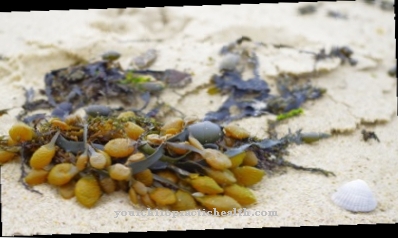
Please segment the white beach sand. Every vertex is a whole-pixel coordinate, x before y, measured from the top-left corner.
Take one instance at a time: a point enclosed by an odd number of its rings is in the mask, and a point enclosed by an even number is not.
[[[331,61],[318,67],[328,68],[330,72],[310,80],[313,84],[327,89],[326,95],[318,100],[306,102],[303,106],[304,114],[288,120],[276,128],[280,135],[301,129],[305,132],[314,132],[334,133],[332,137],[309,145],[291,146],[286,160],[303,166],[323,168],[334,172],[336,176],[327,177],[317,174],[289,169],[284,173],[269,174],[252,188],[259,202],[246,209],[254,211],[276,211],[277,216],[237,216],[231,217],[187,216],[116,216],[115,211],[138,211],[146,209],[133,207],[125,193],[117,192],[110,195],[104,195],[94,208],[87,209],[79,205],[74,198],[67,200],[61,198],[55,189],[47,184],[36,186],[43,196],[28,191],[18,181],[20,174],[20,159],[1,166],[1,195],[3,235],[60,234],[78,233],[241,228],[248,227],[252,228],[290,226],[392,223],[398,222],[398,129],[396,88],[397,80],[387,75],[387,70],[396,63],[395,55],[396,49],[393,11],[388,11],[358,1],[352,2],[319,3],[317,11],[310,15],[299,15],[297,8],[305,4],[278,4],[132,9],[0,13],[0,109],[16,107],[0,118],[0,135],[7,134],[25,100],[23,87],[39,89],[44,87],[44,75],[51,70],[69,66],[80,59],[97,60],[104,51],[115,50],[122,54],[120,61],[123,67],[128,67],[132,58],[153,47],[160,53],[151,70],[175,69],[193,73],[193,82],[184,89],[176,90],[181,93],[193,89],[207,82],[213,74],[217,73],[220,57],[218,53],[222,46],[243,36],[268,44],[285,44],[300,49],[316,51],[323,47],[348,45],[352,48],[359,65],[353,67],[348,65],[340,66]],[[307,73],[312,72],[313,62],[311,55],[292,50],[271,48],[259,48],[260,73],[272,86],[273,78],[280,72]],[[367,182],[377,198],[378,206],[372,213],[353,213],[336,206],[331,200],[331,195],[343,183],[360,178]],[[210,96],[203,90],[180,101],[178,95],[167,88],[161,98],[189,115],[204,116],[206,112],[216,110],[226,98],[218,95]],[[237,122],[257,137],[266,137],[266,115],[255,118],[247,118]],[[375,140],[363,141],[361,133],[362,129],[374,131],[380,140],[380,144]],[[337,19],[326,16],[328,10],[339,11],[347,15],[348,19]]]

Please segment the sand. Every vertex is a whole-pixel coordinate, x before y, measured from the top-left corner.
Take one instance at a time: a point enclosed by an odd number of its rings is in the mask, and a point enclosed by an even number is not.
[[[290,147],[286,160],[303,166],[323,168],[334,172],[336,176],[324,176],[308,172],[288,169],[283,173],[268,174],[260,183],[252,187],[258,201],[247,210],[262,212],[263,216],[233,216],[227,217],[195,216],[131,216],[128,211],[147,211],[143,208],[133,207],[125,194],[119,192],[109,195],[104,195],[94,208],[86,209],[79,205],[75,199],[65,200],[58,195],[56,189],[45,184],[36,187],[44,196],[27,191],[18,181],[20,174],[19,159],[1,166],[2,235],[63,234],[78,233],[240,228],[249,227],[253,228],[289,226],[394,223],[398,222],[398,186],[398,138],[396,133],[398,126],[396,103],[396,79],[387,75],[388,69],[396,64],[395,51],[394,13],[359,1],[353,2],[319,3],[315,14],[299,15],[297,9],[306,4],[275,4],[133,9],[0,13],[0,96],[0,109],[16,107],[0,117],[0,134],[5,136],[24,102],[24,88],[33,87],[37,90],[44,87],[44,74],[54,69],[65,67],[81,59],[96,60],[107,50],[114,50],[123,54],[120,60],[123,67],[128,67],[132,58],[151,48],[159,51],[159,57],[150,69],[161,70],[171,68],[193,73],[193,82],[185,88],[176,90],[181,93],[191,90],[209,81],[210,76],[217,73],[220,57],[218,53],[222,46],[245,35],[255,41],[267,44],[285,44],[300,49],[316,51],[323,47],[348,45],[352,48],[359,65],[354,67],[347,65],[342,66],[332,60],[318,66],[327,72],[310,80],[313,84],[327,89],[326,95],[318,100],[304,103],[304,115],[287,120],[276,129],[280,135],[300,129],[306,132],[334,133],[332,137],[315,143]],[[292,50],[266,47],[259,49],[260,75],[272,85],[273,78],[280,73],[287,72],[299,74],[311,73],[313,66],[311,55]],[[369,213],[353,213],[336,206],[330,197],[343,183],[360,178],[367,182],[378,202],[377,208]],[[201,118],[209,111],[218,109],[225,97],[216,95],[211,97],[203,90],[182,100],[167,88],[161,95],[163,100],[182,109],[188,115],[195,115]],[[270,116],[252,117],[236,122],[257,137],[266,137],[266,121]],[[361,129],[374,131],[380,140],[363,141]],[[327,17],[328,10],[338,11],[346,15],[347,19]]]

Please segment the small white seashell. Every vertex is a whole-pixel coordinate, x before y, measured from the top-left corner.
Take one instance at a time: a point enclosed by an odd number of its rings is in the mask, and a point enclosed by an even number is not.
[[[358,179],[347,183],[340,187],[331,197],[334,203],[339,206],[349,211],[356,212],[369,212],[375,209],[377,205],[377,202],[371,190],[365,181]]]

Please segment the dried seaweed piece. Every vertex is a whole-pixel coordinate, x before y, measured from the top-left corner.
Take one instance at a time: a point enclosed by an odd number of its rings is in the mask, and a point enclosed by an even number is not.
[[[234,41],[230,43],[229,43],[221,48],[220,53],[222,55],[226,54],[227,53],[232,51],[233,49],[234,48],[242,43],[242,42],[247,41],[251,41],[251,38],[250,38],[246,36],[243,36]]]
[[[225,122],[225,123],[236,120],[246,117],[254,117],[262,115],[265,113],[266,105],[261,102],[262,101],[256,100],[244,100],[242,101],[236,100],[232,97],[229,97],[223,104],[216,112],[210,112],[206,113],[204,120],[215,122]],[[234,107],[235,112],[232,114],[230,108]]]
[[[39,109],[47,109],[51,108],[51,105],[45,100],[44,99],[34,100],[35,93],[33,89],[34,88],[26,89],[25,87],[25,97],[26,99],[24,105],[22,105],[22,108],[27,111],[31,111]],[[19,118],[19,119],[22,118],[23,115],[22,114]]]
[[[307,143],[311,143],[314,141],[329,137],[330,135],[322,133],[301,133],[301,129],[294,134],[290,133],[280,139],[264,139],[257,141],[250,141],[242,144],[236,147],[229,149],[224,153],[230,157],[237,155],[245,151],[249,150],[254,152],[260,160],[258,166],[265,170],[272,171],[276,167],[283,166],[306,171],[323,173],[322,174],[326,176],[333,175],[335,173],[318,168],[309,168],[297,165],[294,164],[283,159],[284,155],[288,154],[287,148],[291,143],[300,144],[303,142]]]
[[[19,114],[17,118],[21,120],[30,111],[55,108],[52,115],[64,120],[72,111],[105,98],[108,102],[112,99],[117,100],[127,105],[131,105],[139,99],[143,100],[144,104],[140,109],[132,108],[130,110],[139,112],[146,108],[153,95],[159,100],[159,94],[166,86],[171,87],[182,87],[190,83],[192,79],[190,74],[171,69],[163,71],[140,71],[142,76],[134,77],[135,72],[131,70],[124,71],[116,60],[120,57],[119,53],[110,51],[102,55],[103,60],[76,66],[72,66],[50,71],[44,76],[45,86],[43,93],[47,96],[47,100],[42,99],[34,101],[34,89],[26,90],[26,101],[23,107],[24,111]],[[145,74],[147,78],[141,77]],[[153,77],[149,81],[148,77]],[[154,109],[159,110],[160,108]]]
[[[189,129],[187,128],[186,127],[183,131],[176,135],[168,139],[169,142],[183,142],[187,140],[189,135]]]
[[[157,161],[163,156],[164,152],[164,144],[162,144],[156,148],[156,151],[149,155],[146,159],[132,163],[131,162],[128,166],[132,168],[133,175],[134,174],[135,174],[143,171],[149,167]]]
[[[364,129],[361,132],[362,136],[363,134],[363,139],[364,141],[368,141],[369,139],[373,139],[377,141],[377,142],[381,142],[380,141],[375,132],[371,131],[368,131]]]
[[[84,108],[84,109],[87,115],[94,117],[99,116],[110,116],[113,111],[110,107],[102,105],[91,105]]]
[[[289,139],[297,144],[306,143],[311,144],[309,143],[313,143],[322,139],[328,138],[332,135],[325,133],[313,133],[315,132],[309,133],[301,133],[301,130],[298,130],[295,135],[292,135]]]
[[[216,112],[208,112],[205,116],[204,120],[207,120],[220,123],[221,122],[225,122],[225,123],[241,119],[245,117],[255,117],[263,115],[268,113],[267,110],[267,105],[264,101],[255,99],[241,100],[237,100],[230,96]],[[233,107],[233,114],[230,109],[232,109]]]
[[[277,88],[280,96],[271,96],[267,99],[265,101],[267,105],[267,111],[277,115],[282,113],[286,113],[292,110],[300,108],[303,103],[308,100],[312,100],[320,98],[326,91],[326,89],[320,88],[315,87],[308,83],[302,84],[297,83],[298,79],[287,75],[281,75],[277,80]]]
[[[339,58],[341,62],[341,64],[346,64],[344,63],[349,62],[351,66],[355,66],[357,64],[357,60],[353,59],[352,56],[354,53],[352,49],[347,46],[342,46],[340,47],[332,47],[332,49],[327,54],[325,49],[322,49],[317,53],[306,51],[300,51],[300,52],[313,54],[314,55],[315,63],[319,61],[324,60],[330,58]]]
[[[30,146],[26,144],[23,144],[20,149],[20,153],[22,161],[21,162],[20,166],[21,174],[19,180],[19,181],[25,188],[26,189],[30,191],[38,194],[43,195],[42,193],[34,189],[26,183],[24,178],[27,176],[27,173],[25,169],[25,165],[28,164],[29,159],[32,153],[31,154]]]
[[[241,74],[235,71],[225,71],[221,76],[215,75],[212,76],[211,80],[220,91],[222,93],[228,93],[232,92],[232,97],[242,97],[248,94],[257,94],[261,96],[261,98],[265,98],[270,90],[267,83],[262,79],[257,77],[246,80],[242,79]]]
[[[306,15],[313,14],[317,11],[317,7],[315,5],[309,4],[311,5],[305,5],[301,7],[298,8],[298,11],[300,15]]]
[[[392,77],[396,77],[396,64],[395,66],[389,69],[388,71],[388,75]]]
[[[270,90],[267,83],[262,79],[258,77],[255,77],[248,80],[243,80],[240,73],[236,71],[224,71],[221,76],[215,75],[212,77],[211,82],[216,86],[220,93],[230,95],[220,108],[215,112],[208,112],[203,120],[215,121],[215,122],[232,120],[236,120],[244,117],[253,116],[258,116],[264,114],[265,105],[262,105],[262,101],[269,96],[269,92]],[[237,115],[231,115],[231,107],[235,106],[238,110]]]
[[[240,119],[246,117],[254,117],[266,114],[267,113],[272,113],[277,115],[299,109],[304,102],[308,100],[313,100],[321,97],[326,91],[325,89],[315,87],[308,83],[304,84],[298,84],[298,79],[286,75],[280,76],[277,80],[278,91],[280,95],[270,95],[268,87],[266,83],[260,83],[259,79],[255,79],[244,81],[240,78],[238,73],[234,72],[225,72],[229,77],[225,78],[228,80],[222,80],[222,77],[214,77],[213,80],[219,88],[226,89],[224,93],[229,93],[230,97],[224,102],[216,112],[208,112],[203,119],[215,122],[225,122]],[[233,106],[236,113],[232,114],[230,110]]]
[[[376,0],[362,0],[363,2],[370,5],[374,5],[376,2]]]
[[[337,19],[348,19],[347,15],[344,14],[340,12],[334,10],[330,10],[327,12],[327,16]]]
[[[322,174],[328,177],[329,176],[335,176],[335,174],[333,172],[318,168],[309,168],[297,165],[285,160],[281,163],[285,166],[291,167],[298,170],[301,170],[313,172],[317,172]]]
[[[63,120],[72,112],[73,108],[72,104],[68,102],[63,102],[59,104],[53,109],[53,110],[51,114],[52,117],[56,117],[61,119],[62,120]]]
[[[256,54],[252,48],[252,46],[242,45],[241,46],[242,42],[246,41],[250,42],[252,40],[246,36],[242,36],[242,37],[233,42],[232,42],[227,45],[222,47],[220,54],[225,56],[221,62],[219,67],[221,72],[224,71],[236,71],[242,73],[246,68],[250,68],[253,72],[254,78],[261,79],[259,72],[259,62]],[[254,43],[255,48],[262,43]]]
[[[45,76],[45,90],[49,103],[54,106],[66,100],[71,103],[77,108],[104,97],[107,99],[119,97],[123,93],[127,98],[129,93],[133,93],[131,89],[124,87],[117,83],[120,80],[124,78],[124,75],[119,68],[105,61],[99,61],[81,66],[70,67],[52,71]]]
[[[131,72],[135,74],[144,75],[149,75],[153,77],[157,80],[163,82],[168,86],[172,88],[179,88],[183,87],[192,82],[192,78],[190,74],[176,70],[172,69],[167,69],[163,71],[145,70],[136,70],[128,71],[126,72]]]
[[[68,140],[61,135],[57,138],[56,144],[67,152],[71,152],[76,154],[81,153],[86,150],[86,145],[84,142],[76,141],[72,141]]]
[[[393,1],[381,0],[380,1],[380,8],[383,10],[389,11],[393,11],[394,9],[394,3]]]
[[[357,60],[356,60],[351,57],[353,55],[353,51],[348,47],[347,46],[344,46],[340,47],[333,47],[329,54],[330,57],[336,57],[340,59],[342,63],[343,64],[348,61],[349,62],[351,66],[353,66],[357,64]]]
[[[210,82],[212,87],[209,92],[214,93],[229,94],[228,98],[220,107],[217,111],[208,112],[203,119],[215,122],[227,122],[247,117],[259,116],[268,113],[279,114],[298,109],[305,101],[319,98],[324,94],[326,90],[321,88],[317,88],[308,83],[306,84],[298,84],[298,79],[285,75],[278,77],[278,93],[281,95],[271,95],[269,87],[265,80],[260,77],[259,72],[259,62],[256,54],[249,47],[245,46],[239,47],[243,41],[252,41],[248,38],[242,38],[223,47],[220,53],[233,58],[233,62],[228,62],[221,66],[221,75],[213,75]],[[326,57],[339,57],[343,60],[350,59],[352,52],[347,46],[333,49],[330,55],[323,52],[322,50],[321,54],[315,54],[316,60],[320,60]],[[248,65],[253,71],[254,78],[246,80],[242,79],[241,72],[244,68],[238,69],[236,60],[241,64]],[[280,46],[284,48],[290,46]]]
[[[277,121],[281,121],[295,116],[299,115],[303,113],[303,109],[301,108],[296,108],[298,109],[294,109],[289,111],[288,112],[277,115]]]
[[[156,175],[158,174],[153,174],[153,179],[158,182],[162,184],[164,186],[168,188],[170,188],[176,190],[180,189],[186,191],[184,188],[180,188],[180,186],[179,186],[170,180],[162,177],[163,176]],[[191,192],[189,191],[188,191],[186,192]]]
[[[32,115],[26,116],[21,120],[25,123],[28,124],[36,124],[40,121],[46,118],[46,114],[44,113],[37,113]]]
[[[101,56],[102,59],[106,61],[114,61],[120,58],[121,54],[115,51],[108,51],[104,53]]]
[[[180,178],[184,178],[189,177],[192,173],[205,174],[205,172],[204,167],[208,166],[205,161],[203,159],[199,161],[185,160],[176,162],[178,163],[168,165],[168,168],[174,171]]]
[[[8,113],[9,110],[11,110],[11,108],[7,108],[9,109],[4,109],[0,110],[0,116],[2,116]]]

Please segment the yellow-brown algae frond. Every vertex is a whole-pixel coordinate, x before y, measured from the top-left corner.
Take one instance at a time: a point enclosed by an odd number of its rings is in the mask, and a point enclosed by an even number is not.
[[[251,186],[261,181],[264,175],[265,175],[265,171],[251,166],[242,166],[232,169],[231,170],[233,174],[234,174],[237,180],[237,183],[244,186]]]
[[[203,151],[204,149],[203,145],[194,137],[190,135],[189,134],[188,139],[189,144],[193,146],[199,150]]]
[[[132,122],[126,122],[124,126],[124,129],[126,134],[130,139],[134,140],[138,140],[139,138],[145,131],[142,127]]]
[[[219,212],[226,212],[231,211],[235,209],[237,210],[241,209],[241,206],[237,201],[230,197],[225,195],[205,195],[207,196],[199,197],[195,197],[195,199],[201,203],[204,207],[211,211],[215,210]]]
[[[223,130],[226,136],[236,139],[245,139],[249,137],[250,137],[250,132],[249,132],[245,129],[241,127],[234,124],[229,124],[223,128]]]
[[[233,173],[228,169],[222,171],[209,168],[205,168],[205,171],[207,175],[208,176],[215,180],[220,186],[223,186],[230,185],[237,182],[237,181]]]
[[[31,141],[34,136],[34,129],[26,124],[22,122],[16,122],[9,130],[9,135],[13,141],[20,142]]]
[[[73,180],[72,180],[66,184],[59,186],[58,189],[59,194],[65,199],[69,199],[75,196],[75,188],[76,182]]]
[[[117,119],[126,119],[126,120],[131,118],[135,118],[136,116],[136,114],[132,111],[124,111],[126,112],[121,112],[117,117]]]
[[[138,196],[133,187],[130,187],[129,191],[128,192],[130,200],[133,204],[137,205],[139,201],[138,198]]]
[[[134,189],[137,193],[137,194],[142,195],[144,195],[148,193],[148,189],[142,182],[138,181],[134,181],[132,185],[132,189],[133,187]]]
[[[156,175],[161,176],[161,177],[166,179],[174,183],[177,183],[179,180],[178,176],[174,173],[169,170],[163,170],[156,172]]]
[[[246,153],[247,152],[243,151],[242,152],[238,154],[231,157],[230,156],[231,164],[232,164],[230,168],[235,168],[241,165],[246,154]]]
[[[215,181],[215,180],[207,176],[199,176],[195,178],[191,178],[190,183],[194,189],[198,191],[205,194],[218,194],[223,192],[224,191]]]
[[[132,174],[131,168],[119,163],[118,163],[111,165],[108,169],[109,175],[112,179],[117,180],[129,180]]]
[[[76,168],[80,171],[84,170],[86,167],[89,160],[89,156],[88,155],[87,150],[81,154],[77,157],[75,165],[76,165]]]
[[[99,199],[101,195],[101,190],[98,181],[93,176],[89,175],[79,179],[75,187],[75,195],[78,202],[84,206],[88,208],[90,208],[94,206]]]
[[[156,206],[155,202],[151,199],[148,193],[147,194],[141,195],[140,196],[142,203],[146,206],[150,208],[155,208]]]
[[[173,204],[177,201],[174,191],[168,188],[160,187],[158,187],[154,189],[149,193],[150,198],[159,206],[165,206]]]
[[[65,184],[69,182],[78,172],[76,166],[70,163],[61,163],[56,165],[51,169],[47,179],[49,184],[60,186]]]
[[[256,155],[253,151],[248,150],[247,152],[246,150],[246,153],[241,165],[252,166],[256,166],[258,163],[258,159]]]
[[[170,153],[174,155],[181,155],[185,154],[190,150],[188,149],[184,149],[183,146],[186,145],[190,145],[189,142],[188,142],[184,141],[186,142],[181,142],[171,143],[167,144],[167,148],[169,152]],[[176,146],[173,145],[176,144]],[[177,146],[180,145],[182,146]]]
[[[197,204],[194,198],[187,192],[180,190],[178,190],[175,194],[176,198],[176,202],[170,206],[171,210],[176,211],[182,211],[195,209],[197,206]]]
[[[71,127],[65,122],[57,118],[54,118],[50,119],[50,124],[54,127],[64,131],[67,130],[71,129]]]
[[[90,153],[89,160],[90,165],[94,168],[99,169],[103,169],[106,167],[107,163],[107,159],[105,155],[96,151],[95,149],[90,146],[88,146],[88,149]]]
[[[167,134],[175,135],[179,133],[183,130],[185,123],[183,119],[179,118],[174,118],[174,119],[168,122],[161,127],[160,131],[160,135],[169,135]]]
[[[104,193],[109,194],[115,191],[116,191],[117,185],[116,181],[113,179],[107,176],[103,176],[105,177],[100,177],[99,182],[99,184],[103,192],[106,192]]]
[[[146,186],[151,186],[153,182],[153,175],[150,169],[146,169],[141,172],[134,174],[134,178],[137,180],[141,182]]]
[[[60,131],[58,131],[53,137],[50,142],[42,146],[34,152],[30,160],[30,166],[35,169],[41,169],[50,164],[56,152],[56,150],[55,143],[60,133]]]
[[[126,138],[116,138],[107,142],[104,147],[104,151],[113,158],[122,158],[130,156],[134,151],[134,142],[136,142],[130,139]]]
[[[143,153],[139,152],[134,154],[133,154],[128,157],[126,163],[124,164],[128,165],[132,163],[133,163],[144,160],[145,159],[146,159],[145,155]]]
[[[49,172],[45,170],[41,169],[35,170],[37,169],[32,169],[27,175],[24,179],[26,183],[32,186],[35,185],[41,184],[45,182],[46,182]]]
[[[217,170],[223,170],[227,169],[231,167],[232,163],[228,156],[227,156],[220,151],[213,149],[205,149],[202,155],[206,162],[207,163],[213,168]]]
[[[165,138],[160,136],[157,134],[150,134],[148,135],[147,135],[146,139],[148,142],[149,143],[153,145],[160,145],[160,144],[164,143],[165,139]]]
[[[237,202],[243,206],[252,204],[256,202],[256,199],[252,191],[248,188],[235,184],[234,184],[224,188],[224,195],[227,195],[231,197],[237,201]]]
[[[15,158],[17,155],[16,153],[7,151],[0,149],[0,164],[6,163],[7,162]]]

